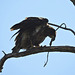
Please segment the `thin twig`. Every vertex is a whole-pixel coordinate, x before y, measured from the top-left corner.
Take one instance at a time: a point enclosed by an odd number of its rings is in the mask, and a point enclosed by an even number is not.
[[[57,28],[56,31],[63,25],[65,25],[65,29],[66,28],[66,24],[64,23],[63,23],[60,25],[61,26]]]
[[[49,52],[47,54],[47,60],[44,65],[44,68],[46,66],[48,62]]]
[[[65,28],[55,24],[49,23],[47,24],[54,26],[67,30],[71,31],[75,36],[75,31],[73,31],[73,30],[69,28]]]
[[[5,56],[7,54],[3,51],[1,51],[4,53]]]

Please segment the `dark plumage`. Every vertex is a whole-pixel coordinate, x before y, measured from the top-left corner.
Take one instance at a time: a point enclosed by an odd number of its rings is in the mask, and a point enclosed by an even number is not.
[[[43,28],[47,25],[48,21],[49,20],[45,18],[33,17],[27,17],[26,19],[21,22],[17,24],[16,24],[10,28],[12,30],[10,31],[19,29],[19,31],[13,35],[13,36],[17,34],[18,32],[18,34],[15,40],[15,46],[12,50],[13,54],[15,51],[15,53],[19,52],[20,49],[27,49],[33,47],[33,39],[31,38],[36,37],[33,35],[35,35]]]
[[[39,26],[43,26],[48,23],[48,19],[39,17],[27,17],[26,19],[21,22],[17,24],[16,24],[10,28],[12,32],[12,30],[23,29],[21,30],[25,29],[23,30],[30,30],[28,31],[32,30],[31,31],[36,29],[34,28],[37,28]]]
[[[48,25],[43,28],[37,33],[32,37],[32,44],[36,46],[40,46],[38,45],[43,42],[48,35],[51,39],[50,44],[50,47],[53,41],[54,41],[56,36],[56,32],[54,28],[53,28]]]

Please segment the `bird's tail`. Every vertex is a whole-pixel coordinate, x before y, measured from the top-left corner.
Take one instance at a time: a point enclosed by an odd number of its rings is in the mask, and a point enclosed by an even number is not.
[[[16,46],[12,48],[12,53],[18,53],[20,49],[20,48]]]
[[[16,32],[10,39],[11,40],[14,36],[20,32],[20,30]]]

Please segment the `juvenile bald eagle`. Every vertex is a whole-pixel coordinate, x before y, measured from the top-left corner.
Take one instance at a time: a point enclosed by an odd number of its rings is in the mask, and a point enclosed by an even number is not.
[[[15,46],[12,50],[13,53],[15,53],[19,52],[20,49],[27,49],[31,47],[33,47],[34,43],[33,45],[34,40],[33,42],[33,37],[43,28],[47,25],[48,21],[49,20],[45,18],[35,17],[27,17],[26,19],[21,22],[17,24],[16,24],[10,28],[12,30],[10,31],[19,29],[19,31],[13,35],[13,36],[17,34],[18,32],[18,34],[15,40]],[[38,38],[38,40],[39,40],[39,39]]]

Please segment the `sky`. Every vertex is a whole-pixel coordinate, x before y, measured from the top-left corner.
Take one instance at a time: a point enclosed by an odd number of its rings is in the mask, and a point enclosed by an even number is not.
[[[70,0],[0,0],[0,58],[4,57],[2,51],[5,51],[7,53],[11,53],[11,49],[13,48],[15,44],[14,41],[15,37],[11,40],[10,41],[11,36],[17,31],[10,31],[10,27],[17,23],[18,23],[25,19],[25,17],[31,17],[29,16],[38,17],[44,17],[49,19],[49,23],[52,23],[60,25],[63,23],[65,23],[67,26],[67,28],[70,28],[74,30],[75,32],[75,7]],[[45,53],[41,53],[27,56],[18,58],[11,58],[6,61],[3,67],[4,67],[2,73],[0,73],[0,75],[75,75],[75,55],[74,53],[62,52],[54,52],[50,53],[49,57],[49,61],[45,68],[44,66],[43,68],[44,62],[45,64],[47,52],[43,52]],[[70,31],[62,30],[64,29],[59,29],[56,34],[56,38],[54,42],[53,41],[53,46],[74,46],[75,48],[75,36]],[[48,36],[41,45],[44,46],[44,45],[49,46],[49,43],[51,39]],[[54,27],[55,29],[57,28],[55,27]]]

